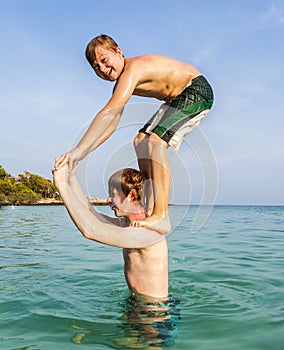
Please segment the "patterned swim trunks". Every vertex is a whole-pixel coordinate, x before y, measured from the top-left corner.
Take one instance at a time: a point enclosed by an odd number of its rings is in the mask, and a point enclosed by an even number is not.
[[[143,132],[148,134],[155,133],[170,146],[177,150],[178,150],[183,139],[192,129],[200,123],[201,119],[205,117],[211,108],[214,100],[213,91],[207,80],[201,75],[192,80],[185,89],[168,104],[163,104],[150,120],[145,125],[139,132]]]
[[[158,299],[136,294],[134,293],[126,299],[124,309],[125,313],[123,319],[125,323],[124,329],[128,330],[131,334],[139,337],[137,345],[140,345],[139,348],[147,349],[151,347],[160,349],[174,345],[178,335],[178,328],[181,318],[180,301],[170,293],[169,296],[166,300],[160,301]],[[151,301],[146,301],[149,297]]]

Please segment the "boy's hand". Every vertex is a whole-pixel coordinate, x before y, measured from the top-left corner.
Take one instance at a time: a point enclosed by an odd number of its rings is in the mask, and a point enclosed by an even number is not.
[[[66,165],[68,165],[68,172],[70,173],[74,172],[72,171],[77,168],[78,164],[79,161],[84,158],[83,152],[82,152],[80,148],[74,148],[72,151],[65,153],[59,157],[57,158],[56,158],[54,166],[53,171],[57,171],[58,170],[62,167]]]
[[[61,186],[65,183],[66,177],[66,166],[67,165],[63,166],[57,170],[53,169],[52,171],[53,175],[53,181],[55,185],[58,189],[59,191],[61,190]]]
[[[75,166],[72,171],[73,172],[69,172],[67,163],[61,165],[61,167],[56,170],[53,167],[52,171],[54,183],[58,188],[58,190],[61,186],[63,184],[66,182],[72,182],[73,179],[76,175],[76,173],[78,166]],[[64,157],[66,155],[62,155],[60,158]]]
[[[55,163],[53,168],[53,172],[57,171],[67,163],[68,155],[68,153],[65,153],[59,157],[56,158]]]

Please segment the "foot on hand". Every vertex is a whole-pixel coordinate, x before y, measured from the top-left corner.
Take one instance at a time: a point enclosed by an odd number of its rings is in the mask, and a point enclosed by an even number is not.
[[[169,233],[171,229],[171,225],[168,214],[167,214],[162,217],[158,217],[157,215],[153,215],[141,221],[135,222],[135,224],[131,223],[132,228],[133,227],[142,227],[150,229],[155,231],[161,234],[165,234]]]

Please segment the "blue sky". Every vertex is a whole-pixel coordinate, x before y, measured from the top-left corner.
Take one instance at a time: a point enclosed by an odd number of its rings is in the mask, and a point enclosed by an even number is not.
[[[84,56],[85,47],[89,40],[102,32],[113,36],[122,48],[126,57],[150,53],[166,55],[195,65],[207,78],[213,86],[216,100],[213,109],[192,136],[192,140],[205,140],[207,150],[216,162],[216,169],[212,169],[212,179],[217,173],[218,185],[217,204],[284,204],[284,148],[282,106],[284,91],[283,45],[284,29],[284,1],[266,0],[143,1],[139,2],[130,1],[52,0],[0,0],[0,33],[1,45],[0,68],[0,115],[1,119],[0,164],[13,175],[29,171],[50,178],[54,159],[73,145],[91,120],[111,95],[112,84],[98,79],[92,71]],[[130,150],[132,140],[139,126],[149,119],[146,103],[156,105],[155,101],[134,97],[117,133],[86,160],[82,178],[89,192],[103,198],[105,194],[105,178],[113,169],[113,162],[118,167],[124,167],[126,162],[136,163]],[[187,145],[193,142],[188,136],[178,155],[172,153],[174,201],[187,204],[184,194],[190,186],[191,201],[199,203],[206,184],[211,182],[209,163],[203,165],[198,150],[190,151]]]

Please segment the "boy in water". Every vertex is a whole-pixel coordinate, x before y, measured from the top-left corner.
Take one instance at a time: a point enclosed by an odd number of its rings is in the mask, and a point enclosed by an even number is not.
[[[180,312],[177,299],[168,294],[168,250],[166,237],[152,230],[142,228],[134,229],[128,226],[134,221],[143,220],[146,216],[143,200],[144,196],[144,176],[137,170],[129,168],[120,170],[113,174],[109,180],[109,192],[108,203],[118,218],[112,218],[102,214],[98,214],[88,201],[76,179],[75,172],[69,173],[66,165],[54,172],[54,181],[63,199],[67,209],[75,224],[86,238],[106,244],[123,247],[124,267],[125,276],[131,295],[127,298],[125,306],[126,310],[124,321],[128,323],[126,328],[130,333],[125,339],[128,345],[155,344],[160,350],[162,345],[173,345],[177,336],[177,327],[180,317]],[[124,342],[124,338],[120,339],[121,346]]]
[[[99,78],[116,83],[112,96],[105,106],[96,116],[81,140],[75,148],[58,159],[55,164],[54,169],[56,170],[67,163],[71,172],[78,162],[108,139],[116,129],[121,117],[123,108],[133,94],[156,99],[166,101],[155,114],[139,132],[135,138],[134,143],[139,165],[141,171],[146,173],[148,178],[153,185],[153,201],[147,196],[147,217],[142,220],[136,220],[133,225],[143,227],[147,227],[158,232],[166,234],[171,229],[168,213],[168,203],[170,190],[171,176],[170,166],[166,151],[170,145],[177,151],[182,140],[200,121],[209,111],[213,103],[213,92],[208,82],[194,66],[168,57],[152,54],[129,58],[125,58],[121,49],[113,39],[106,35],[100,35],[89,42],[86,49],[86,58]]]
[[[133,221],[139,220],[143,220],[146,216],[143,204],[144,192],[143,194],[144,182],[144,178],[139,171],[131,168],[123,169],[113,174],[109,181],[109,194],[108,203],[118,218],[112,218],[102,214],[97,213],[84,194],[75,175],[75,169],[70,173],[66,170],[67,164],[54,172],[54,181],[60,193],[70,215],[75,224],[86,238],[106,244],[121,247],[123,248],[124,266],[125,276],[129,289],[138,299],[147,301],[156,300],[167,300],[168,296],[168,253],[167,242],[165,237],[152,230],[141,228],[139,230],[128,227]]]
[[[145,248],[124,248],[123,251],[125,277],[130,290],[137,295],[144,295],[153,297],[164,298],[168,297],[168,250],[165,236],[161,241]],[[111,208],[117,217],[127,217],[130,226],[134,222],[138,222],[146,218],[146,214],[143,201],[144,195],[143,185],[144,181],[143,175],[138,170],[127,168],[119,171],[112,175],[108,182],[109,192],[108,202]]]

